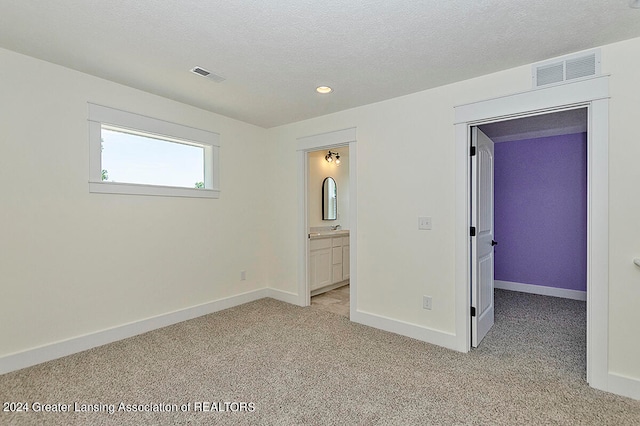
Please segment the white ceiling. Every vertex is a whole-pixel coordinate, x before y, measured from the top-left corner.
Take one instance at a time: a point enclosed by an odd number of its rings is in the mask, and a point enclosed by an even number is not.
[[[0,0],[0,47],[6,48],[264,127],[271,127],[408,94],[437,86],[614,42],[640,36],[640,10],[628,8],[628,0],[435,0],[413,1],[387,0],[240,0],[226,1],[162,0]],[[197,65],[227,78],[220,84],[188,72]],[[334,93],[320,96],[313,90],[320,85],[332,85]]]

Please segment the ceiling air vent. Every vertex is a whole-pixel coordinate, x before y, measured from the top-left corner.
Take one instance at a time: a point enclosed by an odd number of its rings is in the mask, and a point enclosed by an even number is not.
[[[201,67],[195,67],[190,71],[192,72],[203,77],[205,77],[218,83],[219,83],[225,80],[225,78],[221,76],[215,74]]]
[[[558,84],[596,76],[600,74],[601,70],[600,63],[600,50],[592,50],[592,51],[580,53],[533,64],[532,69],[533,88],[554,84]]]

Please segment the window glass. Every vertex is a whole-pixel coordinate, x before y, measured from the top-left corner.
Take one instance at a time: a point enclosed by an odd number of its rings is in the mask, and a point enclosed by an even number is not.
[[[186,144],[159,138],[159,137],[106,126],[102,126],[101,138],[102,146],[102,181],[194,188],[204,188],[204,150],[202,146]]]

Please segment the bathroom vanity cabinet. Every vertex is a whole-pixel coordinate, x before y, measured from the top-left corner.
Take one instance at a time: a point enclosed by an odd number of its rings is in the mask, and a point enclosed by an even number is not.
[[[349,279],[349,236],[348,231],[338,231],[340,232],[311,235],[310,233],[309,259],[310,288],[313,295],[347,284]]]

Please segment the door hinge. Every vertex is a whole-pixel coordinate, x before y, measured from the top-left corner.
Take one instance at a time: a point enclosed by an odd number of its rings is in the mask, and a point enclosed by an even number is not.
[[[476,148],[475,146],[471,146],[470,149],[470,156],[472,156],[472,157],[476,155]]]
[[[471,317],[475,317],[476,315],[476,309],[475,307],[471,307],[470,309]]]
[[[470,227],[470,236],[474,237],[475,235],[476,237],[476,227]]]

